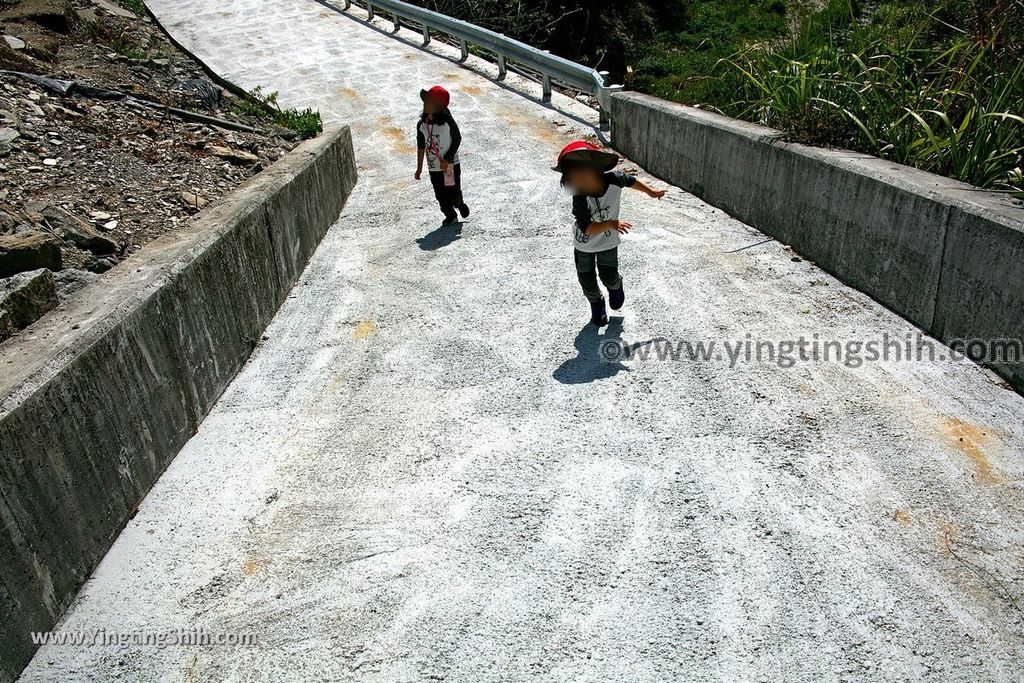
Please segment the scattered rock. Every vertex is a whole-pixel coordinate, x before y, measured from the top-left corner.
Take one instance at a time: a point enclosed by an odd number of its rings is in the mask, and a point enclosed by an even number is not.
[[[15,216],[5,211],[0,210],[0,234],[7,234],[12,233],[17,229],[19,222]]]
[[[49,201],[34,199],[26,202],[25,209],[29,214],[38,215],[38,219],[42,219],[41,215],[50,205]]]
[[[41,212],[42,217],[59,236],[96,255],[102,256],[116,253],[118,246],[115,242],[95,231],[90,224],[61,209],[54,207],[48,207]]]
[[[185,205],[191,208],[199,210],[208,205],[208,201],[206,199],[194,192],[182,191],[179,196],[185,204]]]
[[[26,51],[16,51],[9,46],[6,41],[0,40],[0,69],[33,73],[39,73],[43,70],[32,60],[26,55]]]
[[[4,35],[3,38],[9,47],[15,50],[24,50],[27,46],[24,40],[13,36],[8,35]]]
[[[105,12],[109,14],[123,18],[132,19],[136,19],[139,17],[129,10],[118,5],[110,0],[93,0],[93,5]]]
[[[230,163],[237,165],[250,165],[259,161],[259,157],[251,153],[218,145],[211,145],[206,148],[208,152],[217,157],[224,159]]]
[[[74,293],[88,285],[98,280],[100,276],[98,274],[80,269],[70,268],[58,272],[53,275],[58,295],[61,301],[65,301]]]
[[[91,8],[83,8],[75,10],[79,18],[79,19],[87,23],[96,23],[99,19],[95,9]]]
[[[105,273],[115,266],[117,263],[116,259],[111,258],[95,258],[89,261],[86,265],[87,270],[93,273],[98,274]]]
[[[29,230],[10,235],[0,236],[0,277],[7,277],[19,273],[44,268],[56,271],[62,268],[62,259],[59,242],[51,236],[35,230]]]
[[[52,272],[46,268],[27,272],[0,281],[0,341],[35,322],[60,303]]]
[[[91,278],[117,264],[231,190],[294,147],[292,132],[274,127],[260,114],[234,106],[238,98],[210,83],[201,66],[177,49],[155,26],[123,9],[121,0],[0,0],[0,37],[11,34],[28,46],[15,51],[7,40],[0,39],[0,70],[37,73],[47,76],[82,78],[96,88],[113,89],[195,112],[218,110],[218,115],[260,129],[261,133],[235,132],[114,101],[85,96],[67,98],[30,81],[10,75],[0,76],[0,276],[37,268],[72,269]],[[42,48],[54,44],[54,63],[45,63]],[[76,29],[63,35],[44,24],[60,29],[72,26]],[[69,276],[69,290],[83,278]],[[220,158],[208,150],[215,146],[222,148]]]

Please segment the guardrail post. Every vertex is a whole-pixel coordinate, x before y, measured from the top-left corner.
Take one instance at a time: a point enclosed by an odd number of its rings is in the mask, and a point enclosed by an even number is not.
[[[394,28],[394,32],[397,33],[401,28],[401,17],[396,13],[392,15]]]
[[[552,97],[552,83],[551,78],[549,74],[544,74],[542,82],[543,94],[543,102],[550,102]]]
[[[611,126],[611,117],[612,97],[614,93],[620,92],[624,89],[622,85],[613,85],[609,86],[603,86],[598,89],[597,95],[599,115],[599,122],[600,130],[605,131],[609,130]]]
[[[430,30],[428,25],[423,24],[422,28],[423,40],[423,45],[426,46],[430,44],[431,40]]]
[[[466,39],[460,39],[460,44],[461,56],[460,61],[466,61],[469,55],[468,46]]]
[[[375,12],[372,3],[367,2],[368,21],[373,21],[375,17]]]
[[[504,80],[507,76],[507,68],[506,59],[503,54],[497,54],[498,75],[497,78],[499,81]]]

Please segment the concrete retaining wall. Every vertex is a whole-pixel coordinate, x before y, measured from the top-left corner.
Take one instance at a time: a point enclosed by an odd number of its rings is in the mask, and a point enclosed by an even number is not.
[[[1024,209],[1005,196],[978,191],[967,184],[862,154],[784,142],[778,131],[636,93],[623,93],[613,96],[613,139],[615,148],[654,175],[679,186],[793,248],[846,283],[866,293],[944,342],[968,339],[1024,339]],[[1024,392],[1024,363],[991,365],[1017,389]]]
[[[150,487],[189,438],[244,363],[324,235],[337,218],[357,178],[350,132],[347,127],[328,131],[303,145],[183,228],[160,239],[80,293],[65,310],[55,312],[0,348],[0,614],[0,680],[13,680],[34,653],[29,632],[49,630],[108,549]]]

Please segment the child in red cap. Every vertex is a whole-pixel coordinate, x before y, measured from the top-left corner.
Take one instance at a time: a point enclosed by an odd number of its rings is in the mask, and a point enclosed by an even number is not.
[[[456,209],[463,219],[469,216],[470,210],[464,201],[461,186],[461,172],[458,152],[462,141],[461,133],[449,109],[450,95],[442,86],[435,86],[427,90],[422,90],[420,94],[424,105],[423,112],[417,127],[417,167],[415,178],[421,180],[425,158],[436,198],[445,217],[443,226],[450,226],[458,221]]]
[[[575,261],[578,278],[584,293],[591,305],[591,322],[598,327],[606,325],[608,321],[604,298],[598,285],[598,275],[608,290],[610,307],[614,310],[621,309],[625,299],[622,281],[618,271],[617,249],[621,239],[620,235],[628,234],[632,227],[630,222],[619,220],[620,199],[623,188],[633,188],[657,199],[665,197],[665,190],[656,191],[634,177],[613,169],[619,164],[619,156],[584,141],[577,141],[566,146],[559,155],[557,165],[552,169],[562,174],[561,182],[573,195]]]

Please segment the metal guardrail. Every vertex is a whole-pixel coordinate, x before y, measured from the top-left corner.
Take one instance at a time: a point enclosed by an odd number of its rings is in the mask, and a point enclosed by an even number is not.
[[[421,28],[424,46],[430,43],[432,31],[450,36],[459,41],[463,61],[469,57],[469,45],[474,45],[494,55],[498,70],[497,78],[502,81],[508,73],[508,60],[540,74],[543,101],[550,101],[552,94],[552,83],[558,83],[592,95],[597,99],[602,130],[610,124],[611,94],[623,89],[621,85],[605,85],[607,74],[541,50],[498,33],[449,16],[396,0],[342,0],[344,10],[350,10],[353,4],[363,6],[372,21],[379,11],[390,15],[396,32],[402,28],[403,21],[417,25]]]

